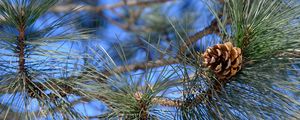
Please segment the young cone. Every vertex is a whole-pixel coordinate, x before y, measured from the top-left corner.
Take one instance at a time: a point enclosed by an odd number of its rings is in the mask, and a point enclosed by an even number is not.
[[[242,58],[241,49],[233,46],[231,42],[227,42],[223,44],[218,44],[212,47],[207,48],[203,55],[204,59],[204,64],[212,70],[220,80],[227,80],[229,79],[237,73],[241,68]]]

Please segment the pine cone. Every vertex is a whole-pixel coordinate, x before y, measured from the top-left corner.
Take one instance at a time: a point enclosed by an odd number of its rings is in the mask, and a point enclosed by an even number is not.
[[[241,68],[242,58],[241,49],[233,46],[231,42],[227,42],[223,44],[218,44],[212,47],[207,48],[207,49],[203,55],[204,59],[204,62],[205,66],[209,67],[215,73],[218,78],[219,79],[223,80],[227,80],[236,74]]]

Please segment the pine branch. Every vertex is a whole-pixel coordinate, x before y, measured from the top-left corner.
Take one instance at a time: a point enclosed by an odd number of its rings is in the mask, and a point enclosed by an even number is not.
[[[178,56],[179,55],[185,54],[184,53],[188,46],[189,46],[196,42],[203,37],[210,34],[217,33],[219,32],[217,24],[217,19],[214,19],[208,27],[207,27],[203,30],[198,32],[191,36],[187,39],[186,39],[184,44],[182,44],[179,48],[179,52]]]
[[[172,107],[179,107],[183,105],[185,103],[183,101],[179,100],[172,100],[167,98],[155,97],[157,98],[153,98],[152,101],[154,104],[158,104],[163,106]]]
[[[116,73],[121,73],[137,70],[142,69],[146,69],[158,67],[167,65],[179,63],[180,62],[176,59],[172,59],[168,60],[163,60],[149,61],[144,63],[128,65],[118,67],[111,71],[107,71],[107,70],[102,72],[103,75],[110,76]]]
[[[218,15],[219,18],[215,18],[215,19],[211,21],[211,24],[202,30],[197,32],[191,36],[189,37],[187,38],[189,39],[183,40],[186,42],[180,46],[179,49],[178,56],[183,55],[188,47],[196,42],[203,37],[210,34],[219,34],[220,32],[218,26],[218,19],[222,17],[223,15],[223,13],[221,12],[219,12]],[[224,0],[218,0],[220,4],[224,5]],[[232,20],[228,19],[227,23],[230,23],[231,21]]]
[[[25,65],[25,46],[26,48],[25,43],[25,26],[23,22],[22,26],[21,24],[19,29],[18,27],[19,32],[18,41],[18,45],[17,47],[19,51],[19,73],[24,73],[26,72],[25,68],[26,70]]]
[[[171,1],[177,1],[175,0],[149,0],[147,1],[128,1],[127,3],[121,2],[115,4],[109,5],[104,5],[96,7],[92,6],[82,6],[73,4],[67,5],[57,6],[51,9],[51,11],[56,12],[69,12],[74,8],[78,8],[77,12],[82,11],[89,11],[98,12],[107,9],[113,9],[122,7],[127,6],[148,6],[154,4],[163,3]]]
[[[213,95],[219,95],[221,93],[222,89],[225,84],[225,82],[219,81],[215,81],[208,90],[204,91],[201,93],[197,94],[194,98],[195,99],[189,100],[174,100],[167,98],[160,97],[156,97],[152,98],[152,103],[154,104],[158,104],[163,106],[172,107],[183,107],[181,106],[187,107],[191,107],[196,106],[202,102],[206,101],[204,100],[208,100],[212,99]],[[191,78],[195,77],[195,74],[192,74],[187,77]],[[189,78],[185,78],[183,79],[187,79]],[[136,99],[138,99],[137,97]]]
[[[176,59],[172,59],[168,60],[162,60],[150,61],[142,63],[129,65],[120,66],[110,71],[106,70],[99,72],[94,72],[89,74],[98,75],[98,76],[94,77],[96,76],[91,76],[84,75],[87,73],[84,73],[78,76],[71,76],[67,78],[60,78],[63,79],[71,80],[82,79],[89,79],[89,76],[90,78],[91,79],[95,79],[101,82],[102,83],[106,83],[106,81],[104,81],[106,78],[115,74],[120,74],[131,71],[142,69],[146,69],[158,67],[179,63],[180,62]],[[48,83],[46,87],[45,84],[41,83],[35,83],[38,88],[42,90],[46,90],[47,88],[60,89],[66,89],[64,85],[64,84],[57,83],[51,82],[52,83]],[[71,90],[69,91],[73,91],[69,93],[79,93]],[[51,81],[56,81],[54,80],[48,80]]]
[[[143,63],[138,64],[128,65],[118,67],[112,71],[103,71],[102,74],[106,76],[111,76],[113,72],[114,73],[122,73],[134,70],[150,68],[163,66],[171,64],[179,63],[179,61],[175,59],[171,60],[163,60],[151,61]],[[184,52],[186,49],[186,47],[194,43],[198,40],[205,36],[210,34],[217,33],[219,32],[217,24],[217,20],[215,19],[214,19],[211,24],[211,25],[207,27],[203,30],[198,32],[191,36],[186,40],[188,42],[180,47],[180,53],[184,53]]]
[[[279,57],[294,57],[292,58],[296,57],[299,58],[300,56],[300,50],[295,50],[291,51],[283,52],[277,55]]]
[[[98,76],[94,77],[96,76],[87,76],[83,74],[78,76],[72,76],[67,78],[65,78],[70,80],[73,79],[82,79],[84,75],[84,79],[87,79],[87,77],[91,77],[91,79],[95,79],[100,82],[102,83],[106,83],[105,79],[109,78],[108,77],[113,75],[117,73],[117,74],[121,74],[126,72],[133,71],[141,69],[146,69],[164,66],[178,63],[181,62],[177,59],[172,59],[168,60],[164,60],[148,61],[143,63],[128,65],[120,66],[115,68],[115,69],[108,71],[110,70],[105,70],[100,72],[92,73]],[[203,37],[209,34],[216,33],[218,32],[218,29],[216,23],[218,21],[214,20],[213,20],[212,24],[206,28],[202,31],[198,32],[192,36],[188,38],[190,42],[185,45],[190,45]],[[156,98],[155,97],[154,102],[165,106],[178,106],[182,104],[184,102],[179,102],[175,100],[175,101],[164,98]],[[183,48],[180,50],[184,51],[186,46],[182,46],[181,48]],[[40,86],[38,87],[42,89],[45,88],[41,85],[37,85]],[[52,86],[56,86],[58,85],[54,85]],[[200,101],[199,99],[198,97],[198,101]]]

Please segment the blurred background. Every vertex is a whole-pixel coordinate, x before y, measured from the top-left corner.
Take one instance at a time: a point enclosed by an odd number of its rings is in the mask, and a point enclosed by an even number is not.
[[[149,61],[154,61],[176,56],[183,39],[187,39],[190,35],[203,30],[210,25],[214,17],[209,11],[204,2],[200,0],[62,0],[52,7],[45,14],[41,15],[28,31],[28,49],[27,70],[35,77],[37,81],[44,80],[46,81],[53,78],[69,77],[80,74],[84,71],[82,66],[92,66],[100,71],[105,69],[95,56],[100,57],[94,54],[101,45],[114,61],[116,66],[122,66],[132,64],[146,63]],[[12,95],[10,94],[4,94],[0,97],[4,104],[10,107],[2,106],[2,118],[9,118],[13,119],[22,117],[21,113],[28,108],[21,94]],[[12,42],[13,46],[7,46],[7,42],[1,42],[2,48],[0,52],[2,81],[9,80],[9,76],[13,76],[17,71],[18,60],[14,51],[10,47],[17,45]],[[108,109],[106,105],[101,102],[96,100],[82,102],[79,96],[72,95],[68,97],[76,110],[80,111],[83,115],[97,118],[98,115],[107,113]],[[211,45],[218,43],[220,38],[215,34],[208,34],[199,41],[193,44],[192,48],[198,51],[204,51],[207,47],[199,44]],[[2,24],[0,29],[2,30],[1,39],[5,39],[9,34],[11,39],[18,38],[18,30]],[[78,32],[82,32],[81,30],[90,35],[75,41],[71,39],[56,38],[51,36],[68,36],[66,35],[76,36]],[[39,109],[37,99],[33,99],[29,106],[30,111],[35,111]],[[141,73],[145,70],[134,69],[133,73]],[[159,50],[167,52],[167,54],[160,53]],[[58,20],[61,23],[54,25]],[[50,91],[44,91],[48,94]],[[2,17],[3,20],[8,19]],[[31,48],[35,50],[30,51]]]
[[[26,114],[34,119],[62,119],[75,118],[78,111],[84,118],[93,119],[98,119],[111,112],[116,119],[126,113],[132,113],[139,114],[140,110],[136,98],[140,97],[139,92],[157,97],[163,97],[173,100],[183,99],[187,101],[193,99],[195,94],[201,93],[211,87],[208,79],[193,77],[191,82],[180,81],[196,73],[198,69],[206,69],[201,67],[191,52],[199,51],[203,52],[208,47],[221,42],[224,37],[231,37],[230,26],[225,22],[227,17],[220,17],[228,34],[225,36],[219,28],[216,19],[210,10],[221,11],[223,0],[61,0],[53,6],[44,14],[40,15],[32,25],[25,31],[26,40],[25,56],[26,60],[25,81],[29,75],[33,82],[37,86],[29,84],[29,88],[20,80],[25,76],[19,76],[18,69],[19,30],[10,26],[16,26],[14,22],[2,22],[11,19],[1,12],[0,39],[0,68],[1,110],[0,117],[8,119],[22,119],[22,115]],[[285,64],[285,59],[280,61],[280,65],[284,66],[281,70],[275,69],[279,64],[263,60],[245,70],[239,77],[239,80],[228,83],[227,94],[216,96],[214,100],[208,100],[212,103],[203,102],[191,110],[189,108],[167,107],[156,105],[151,106],[149,114],[158,119],[176,118],[180,119],[189,118],[202,118],[206,119],[219,118],[237,118],[244,119],[260,117],[265,118],[283,118],[279,115],[290,115],[291,111],[299,110],[299,89],[299,59],[294,58],[293,64]],[[28,2],[30,0],[11,0],[13,4],[18,4],[18,1]],[[29,95],[31,87],[35,89],[41,88],[35,91],[34,95]],[[6,6],[5,2],[0,2],[2,6]],[[291,83],[291,88],[284,86]],[[46,1],[40,0],[37,5]],[[300,55],[287,52],[286,54]],[[44,99],[45,95],[51,98]],[[35,9],[40,6],[30,7]],[[299,112],[292,115],[298,116]],[[219,15],[223,13],[213,13]],[[257,74],[262,75],[257,78]],[[178,85],[178,81],[183,82]],[[0,8],[1,10],[9,8]],[[190,113],[191,115],[183,116]]]
[[[76,15],[80,15],[78,20],[79,25],[75,27],[94,30],[90,33],[94,36],[89,40],[83,40],[79,42],[62,42],[64,50],[75,51],[84,54],[92,54],[91,48],[101,45],[108,53],[117,65],[120,66],[127,64],[132,64],[143,63],[149,61],[153,61],[169,57],[159,52],[149,44],[154,44],[163,51],[169,51],[168,55],[173,55],[175,56],[178,51],[180,41],[199,31],[201,31],[211,23],[214,17],[206,6],[204,2],[200,0],[65,0],[49,10],[49,15],[61,15],[70,12],[76,12]],[[78,109],[88,116],[96,116],[107,112],[107,107],[99,101],[93,101],[83,104],[82,103],[75,105],[77,110]],[[200,51],[204,51],[206,46],[203,45],[218,43],[220,38],[215,34],[209,34],[194,44],[194,49]],[[93,64],[94,67],[99,65],[93,60],[85,59],[81,59],[82,64]],[[122,55],[120,55],[120,51],[122,51]],[[132,71],[135,72],[142,72],[140,71]],[[102,66],[97,67],[101,68]]]
[[[72,47],[72,50],[82,52],[83,55],[90,51],[90,48],[100,45],[106,50],[116,63],[118,65],[142,63],[144,62],[157,60],[167,57],[150,46],[149,43],[157,45],[161,50],[165,50],[174,55],[178,52],[178,48],[181,41],[178,34],[185,38],[209,26],[214,17],[210,12],[202,0],[65,0],[54,7],[49,11],[51,15],[59,15],[71,12],[70,10],[75,9],[76,14],[80,15],[80,19],[77,19],[80,25],[77,27],[93,29],[92,33],[93,37],[89,40],[84,40],[80,42],[69,42],[65,43],[64,47]],[[77,104],[75,108],[82,110],[87,116],[96,116],[106,112],[107,109],[105,105],[98,101],[94,101],[84,104]],[[212,34],[204,37],[194,45],[195,49],[201,51],[205,50],[205,46],[201,45],[200,41],[207,44],[217,44],[220,38],[216,35]],[[84,59],[84,63],[88,63],[96,66],[99,65],[92,60]],[[120,46],[122,46],[123,53],[120,57]],[[176,33],[175,29],[177,29],[179,33]],[[126,58],[126,62],[122,59]]]

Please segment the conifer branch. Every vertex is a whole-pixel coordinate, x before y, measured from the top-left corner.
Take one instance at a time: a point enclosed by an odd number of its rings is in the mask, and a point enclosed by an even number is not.
[[[107,70],[102,72],[103,75],[109,76],[113,74],[114,73],[122,73],[134,70],[150,68],[164,66],[166,65],[179,63],[180,62],[176,59],[172,59],[174,60],[162,60],[150,61],[143,63],[136,64],[130,65],[126,65],[115,68],[113,71],[107,71]],[[182,45],[179,50],[181,52],[179,53],[184,53],[184,50],[185,52],[187,46],[189,46],[194,43],[198,40],[205,36],[210,34],[217,33],[219,32],[217,24],[217,20],[215,19],[214,19],[211,24],[211,25],[207,27],[203,30],[198,32],[191,36],[186,40],[187,42],[187,43]]]
[[[155,104],[168,107],[178,107],[176,108],[183,107],[192,107],[196,106],[202,102],[205,102],[205,100],[210,100],[215,95],[219,95],[221,92],[226,82],[224,81],[216,81],[210,85],[210,88],[205,91],[202,92],[198,94],[196,94],[194,98],[190,100],[172,99],[167,98],[163,97],[156,97],[152,98],[152,104]],[[191,74],[187,76],[189,77],[182,78],[185,79],[194,78],[195,76],[195,74]],[[188,93],[187,91],[183,91],[183,93],[187,92]],[[134,98],[137,99],[141,99],[139,98]],[[142,96],[144,95],[140,95],[138,96]],[[137,97],[136,95],[135,97]]]
[[[118,67],[111,71],[107,71],[107,70],[102,72],[103,75],[110,76],[114,74],[115,73],[122,73],[136,70],[143,69],[147,69],[152,68],[159,67],[163,66],[168,65],[179,63],[180,62],[176,59],[172,59],[168,60],[162,60],[150,61],[143,63],[128,65],[126,65]]]
[[[73,4],[67,5],[57,6],[52,8],[51,11],[56,12],[69,12],[74,8],[78,8],[77,12],[82,11],[90,11],[97,12],[108,9],[113,9],[122,7],[127,6],[148,6],[153,4],[169,2],[170,1],[177,1],[175,0],[150,0],[146,1],[129,1],[126,3],[125,3],[122,1],[115,4],[109,5],[104,5],[95,7],[93,6],[82,6]]]
[[[209,26],[205,28],[205,29],[194,34],[186,39],[184,44],[182,44],[179,48],[179,54],[177,55],[181,55],[184,54],[184,53],[187,48],[188,47],[203,37],[210,34],[217,33],[219,32],[217,24],[217,19],[214,19]]]

